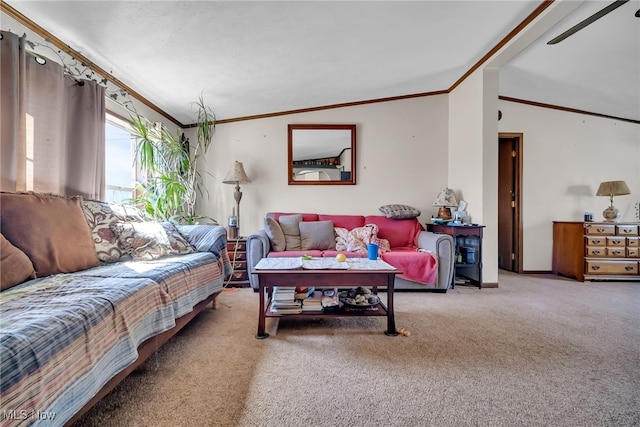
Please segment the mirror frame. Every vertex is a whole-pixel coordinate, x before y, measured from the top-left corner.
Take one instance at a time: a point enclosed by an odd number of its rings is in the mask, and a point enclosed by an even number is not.
[[[288,124],[288,185],[356,185],[356,124]],[[293,180],[293,173],[294,166],[293,161],[293,147],[295,142],[293,139],[295,130],[348,130],[351,134],[350,138],[351,160],[350,164],[351,170],[351,178],[347,180]]]

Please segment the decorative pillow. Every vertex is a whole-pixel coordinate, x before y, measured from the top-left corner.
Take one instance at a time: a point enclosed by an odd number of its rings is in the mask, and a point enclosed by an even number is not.
[[[130,255],[119,247],[118,242],[113,233],[110,227],[112,223],[120,221],[127,222],[141,222],[144,220],[143,213],[136,207],[97,201],[84,200],[82,204],[85,217],[91,229],[96,252],[99,260],[105,263],[121,261],[130,259]]]
[[[386,215],[387,218],[398,219],[417,218],[422,212],[417,209],[410,206],[405,205],[401,204],[389,204],[380,207],[379,210]]]
[[[355,228],[350,231],[343,228],[335,228],[336,236],[336,250],[341,251],[367,253],[367,244],[372,243],[378,244],[380,253],[390,251],[390,246],[388,240],[377,238],[378,228],[376,224],[368,224],[364,226]]]
[[[299,224],[301,243],[301,250],[307,250],[314,249],[318,250],[335,249],[336,244],[333,221],[315,221],[309,222],[301,221]]]
[[[265,231],[270,240],[272,251],[286,251],[286,243],[285,236],[282,229],[280,225],[277,221],[272,218],[266,217],[264,223]]]
[[[283,215],[278,218],[278,220],[284,235],[286,244],[286,251],[297,250],[301,250],[301,240],[300,235],[299,224],[302,219],[302,214],[296,214],[292,215]]]
[[[160,258],[167,255],[172,255],[189,253],[193,253],[194,249],[188,243],[179,233],[173,224],[166,222],[123,222],[119,221],[111,224],[111,228],[117,239],[121,249],[125,251],[135,260],[152,260]]]
[[[27,255],[33,264],[37,277],[41,277],[61,273],[68,273],[83,270],[99,265],[94,243],[82,209],[80,197],[66,197],[36,193],[12,193],[2,192],[0,196],[0,205],[2,209],[0,224],[3,233],[8,240]]]
[[[25,253],[13,245],[0,233],[0,290],[4,290],[24,282],[25,280],[35,278],[35,271],[32,263]]]

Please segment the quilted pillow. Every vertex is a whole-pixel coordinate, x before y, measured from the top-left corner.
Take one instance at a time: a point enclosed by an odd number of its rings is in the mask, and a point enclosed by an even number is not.
[[[91,230],[93,240],[98,258],[101,262],[106,263],[121,261],[130,259],[130,255],[119,247],[118,242],[113,232],[110,227],[112,223],[119,222],[141,222],[144,220],[142,212],[138,209],[132,206],[122,205],[98,201],[84,200],[82,204],[84,214]]]
[[[286,244],[286,250],[289,251],[297,250],[301,250],[301,242],[299,224],[302,220],[302,214],[296,214],[292,215],[281,215],[278,219],[279,223],[284,235]]]
[[[0,233],[0,290],[4,290],[26,281],[26,280],[35,278],[35,271],[32,263],[25,253],[13,245]]]
[[[265,231],[270,241],[272,250],[280,252],[286,250],[286,243],[285,236],[281,227],[277,221],[272,218],[266,217],[264,223]]]
[[[335,227],[336,239],[336,250],[341,251],[367,253],[367,244],[372,243],[378,244],[380,253],[390,251],[390,246],[388,240],[377,238],[378,228],[376,224],[368,224],[364,226],[355,228],[350,231],[344,228]]]
[[[379,210],[386,215],[387,218],[398,219],[402,219],[415,218],[420,216],[421,212],[417,209],[410,206],[405,205],[401,204],[389,204],[380,207]]]
[[[2,211],[0,218],[0,228],[7,239],[15,246],[25,253],[33,264],[37,278],[60,273],[69,273],[87,269],[99,265],[90,230],[82,210],[80,197],[66,197],[40,193],[12,193],[2,192],[0,196],[0,204]]]
[[[320,250],[335,249],[336,245],[333,222],[331,221],[303,221],[299,223],[301,243],[301,250],[312,250],[310,249]]]
[[[173,224],[166,222],[114,222],[110,226],[117,239],[121,249],[129,254],[133,260],[151,260],[158,259],[164,256],[182,254],[193,253],[194,249],[179,233]]]

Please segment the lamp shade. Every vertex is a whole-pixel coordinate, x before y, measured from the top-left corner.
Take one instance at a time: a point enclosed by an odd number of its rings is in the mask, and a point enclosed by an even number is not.
[[[433,203],[433,206],[458,207],[458,203],[455,194],[453,190],[449,188],[443,188],[437,196]]]
[[[235,161],[232,166],[231,170],[226,175],[222,182],[226,184],[250,183],[251,179],[247,175],[241,162]]]
[[[614,196],[627,195],[631,193],[625,181],[608,181],[600,183],[596,196],[605,196],[610,197]]]

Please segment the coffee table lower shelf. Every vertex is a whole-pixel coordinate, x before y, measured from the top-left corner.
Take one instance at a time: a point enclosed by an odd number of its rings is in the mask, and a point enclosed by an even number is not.
[[[258,275],[260,300],[258,330],[255,338],[262,339],[270,336],[265,330],[265,317],[285,317],[289,318],[310,317],[346,317],[383,316],[387,317],[387,329],[383,332],[389,336],[397,336],[393,307],[393,303],[395,275],[402,272],[397,270],[370,270],[364,271],[340,270],[255,270],[251,273]],[[371,288],[372,292],[377,295],[377,287],[386,287],[387,300],[386,304],[381,302],[375,306],[379,310],[361,309],[350,309],[341,303],[340,308],[313,312],[306,312],[290,314],[272,313],[270,307],[271,294],[273,286],[290,287],[295,287],[301,284],[317,287],[315,289],[338,288],[350,288],[359,286]]]

